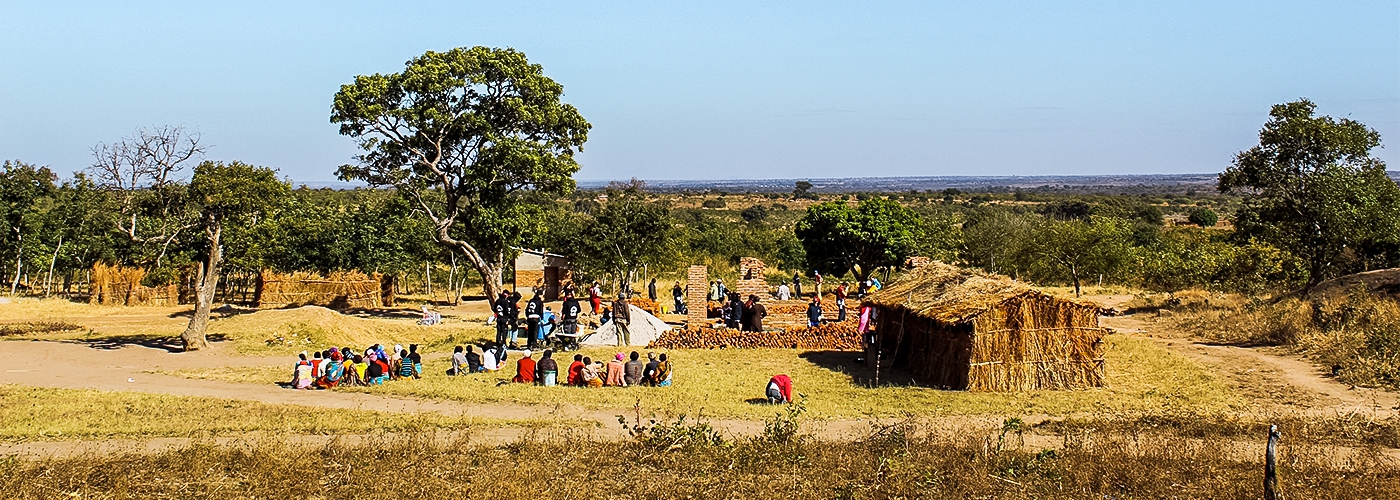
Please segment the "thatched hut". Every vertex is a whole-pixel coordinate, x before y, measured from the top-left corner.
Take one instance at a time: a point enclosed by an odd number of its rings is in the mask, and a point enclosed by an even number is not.
[[[1104,385],[1103,335],[1107,332],[1098,326],[1099,307],[1089,303],[1056,297],[1009,278],[934,262],[916,269],[911,274],[864,299],[863,303],[876,309],[874,344],[882,350],[883,364],[909,372],[924,384],[952,389],[988,392],[1096,387]]]

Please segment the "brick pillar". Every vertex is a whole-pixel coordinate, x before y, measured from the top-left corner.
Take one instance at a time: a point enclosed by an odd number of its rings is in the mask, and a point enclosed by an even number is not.
[[[687,276],[687,289],[685,302],[688,309],[687,322],[688,327],[699,327],[707,323],[707,298],[709,287],[707,271],[707,267],[702,265],[696,265],[688,267]]]
[[[760,259],[751,257],[742,257],[739,263],[739,279],[735,287],[735,291],[746,300],[749,295],[755,295],[761,298],[767,298],[768,290],[764,274],[766,266]]]

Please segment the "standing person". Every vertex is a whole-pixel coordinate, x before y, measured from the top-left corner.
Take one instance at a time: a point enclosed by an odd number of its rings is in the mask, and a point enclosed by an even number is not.
[[[748,319],[745,315],[746,309],[739,295],[736,293],[730,295],[729,299],[729,303],[724,306],[725,311],[727,311],[727,316],[730,320],[725,324],[729,328],[742,330],[747,323]]]
[[[553,350],[545,350],[540,361],[536,365],[537,374],[536,377],[536,382],[541,385],[549,387],[554,387],[557,383],[558,363],[552,358]]]
[[[564,335],[575,336],[578,334],[578,320],[581,313],[581,306],[578,300],[570,293],[565,295],[565,299],[561,306],[561,324],[560,329]]]
[[[819,296],[815,296],[810,303],[806,313],[810,328],[811,327],[815,327],[820,325],[823,313],[821,305],[821,300]]]
[[[517,383],[528,383],[533,384],[536,380],[536,363],[532,358],[532,352],[527,349],[521,354],[521,358],[517,362],[517,373],[512,380]]]
[[[509,304],[509,293],[503,290],[493,305],[493,312],[495,316],[497,330],[496,341],[499,344],[504,344],[508,338],[510,325],[508,320]]]
[[[786,283],[781,283],[778,288],[777,295],[778,300],[785,301],[791,299],[791,293],[789,288]]]
[[[793,287],[793,291],[795,295],[798,299],[802,298],[801,278],[800,271],[795,271],[792,279]]]
[[[709,290],[707,297],[707,301],[717,301],[721,300],[718,286],[717,281],[711,280]]]
[[[592,285],[589,289],[589,300],[592,307],[592,314],[597,315],[601,314],[602,302],[602,297],[600,285],[597,281],[594,281]]]
[[[847,283],[844,282],[839,285],[835,291],[836,306],[838,310],[837,315],[837,323],[846,321],[846,313]]]
[[[656,285],[656,280],[653,276],[648,284],[648,298],[654,302],[656,302],[658,298],[657,290]]]
[[[820,297],[822,293],[823,278],[818,270],[814,270],[815,297]]]
[[[625,380],[625,365],[624,361],[625,355],[620,352],[615,355],[614,360],[608,362],[606,368],[604,386],[624,387],[628,385]]]
[[[686,314],[684,300],[685,292],[678,281],[676,281],[672,289],[672,293],[675,307],[673,311],[677,314]]]
[[[627,301],[626,293],[624,291],[613,304],[612,311],[612,319],[617,335],[618,346],[626,346],[630,345],[630,307]]]
[[[624,381],[628,387],[639,385],[642,381],[644,369],[644,365],[640,360],[640,354],[636,351],[630,352],[630,359],[624,364]]]
[[[729,292],[722,279],[717,279],[716,284],[718,292],[718,297],[721,298],[716,300],[722,300],[722,298],[727,296]]]
[[[521,309],[519,304],[521,297],[518,291],[514,291],[510,294],[508,315],[509,319],[509,344],[513,349],[518,347],[516,340],[519,334],[520,318]]]
[[[544,309],[544,303],[539,291],[535,291],[532,297],[527,303],[525,311],[527,326],[527,340],[528,348],[533,349],[537,348],[537,343],[541,337],[540,332]]]
[[[749,326],[751,332],[763,332],[763,321],[767,314],[766,307],[760,303],[760,298],[756,295],[750,295],[748,304]]]

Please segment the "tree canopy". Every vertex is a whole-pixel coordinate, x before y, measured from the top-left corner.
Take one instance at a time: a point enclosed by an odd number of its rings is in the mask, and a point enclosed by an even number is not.
[[[573,154],[582,149],[590,126],[573,106],[562,102],[563,86],[543,75],[543,68],[516,50],[476,47],[426,53],[407,62],[401,73],[358,76],[335,95],[331,121],[340,125],[340,133],[354,138],[365,153],[358,157],[358,164],[341,166],[337,173],[342,180],[363,180],[375,186],[393,186],[420,207],[433,224],[433,237],[442,245],[465,256],[482,277],[489,295],[501,290],[501,271],[512,247],[527,239],[539,213],[522,202],[529,191],[559,196],[574,189],[573,175],[579,168]]]
[[[1400,264],[1400,188],[1387,176],[1384,163],[1369,153],[1381,144],[1379,133],[1354,120],[1315,115],[1315,105],[1306,99],[1272,106],[1269,119],[1260,132],[1258,145],[1236,155],[1233,163],[1219,178],[1218,189],[1223,192],[1238,192],[1247,196],[1234,221],[1240,238],[1257,238],[1292,252],[1307,262],[1309,287],[1339,274]]]
[[[877,268],[900,265],[918,247],[921,219],[918,214],[894,201],[879,197],[866,200],[853,207],[842,201],[825,202],[809,207],[807,213],[796,225],[795,233],[805,249],[808,267],[834,275],[842,275],[849,271],[854,272],[858,279],[864,279]]]

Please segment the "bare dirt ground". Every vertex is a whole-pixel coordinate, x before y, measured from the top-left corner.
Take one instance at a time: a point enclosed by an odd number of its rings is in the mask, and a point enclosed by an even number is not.
[[[184,378],[150,373],[204,367],[285,366],[286,356],[235,356],[227,346],[218,344],[211,350],[194,353],[173,353],[164,346],[140,342],[60,341],[0,341],[0,359],[23,359],[0,372],[0,384],[141,392],[221,398],[328,408],[347,408],[394,412],[434,412],[452,416],[465,415],[508,420],[557,418],[599,422],[594,428],[550,432],[573,432],[612,440],[623,437],[615,415],[630,413],[630,408],[591,410],[565,405],[548,407],[505,404],[480,405],[333,391],[298,391],[269,386]],[[1209,344],[1174,330],[1148,313],[1103,318],[1102,324],[1121,334],[1151,339],[1206,366],[1264,407],[1329,414],[1366,413],[1382,418],[1400,413],[1400,399],[1396,393],[1341,385],[1311,363],[1276,349]],[[0,455],[65,455],[88,452],[157,450],[190,443],[188,437],[0,444]],[[821,439],[854,439],[869,431],[873,422],[864,420],[822,422],[809,429]],[[536,430],[507,427],[469,430],[469,438],[474,442],[508,443]],[[724,420],[711,423],[729,435],[754,435],[762,431],[762,421]],[[991,417],[958,417],[941,425],[997,427],[1001,421]],[[72,319],[81,325],[99,321],[142,322],[153,318],[124,316]],[[1127,296],[1105,296],[1092,298],[1109,306],[1126,301]],[[461,314],[485,313],[472,304],[450,312]],[[325,436],[293,437],[319,443],[333,439]],[[182,318],[162,318],[178,331]],[[1028,424],[1042,418],[1027,416]],[[344,439],[366,439],[362,435]]]
[[[1234,390],[1246,395],[1257,403],[1277,409],[1341,414],[1364,413],[1382,417],[1400,414],[1400,394],[1383,390],[1351,386],[1337,381],[1323,368],[1277,347],[1251,347],[1213,343],[1172,328],[1168,322],[1150,312],[1101,318],[1101,325],[1121,334],[1150,339],[1175,352],[1201,363],[1226,380]],[[1130,296],[1090,297],[1108,307],[1130,300]]]

